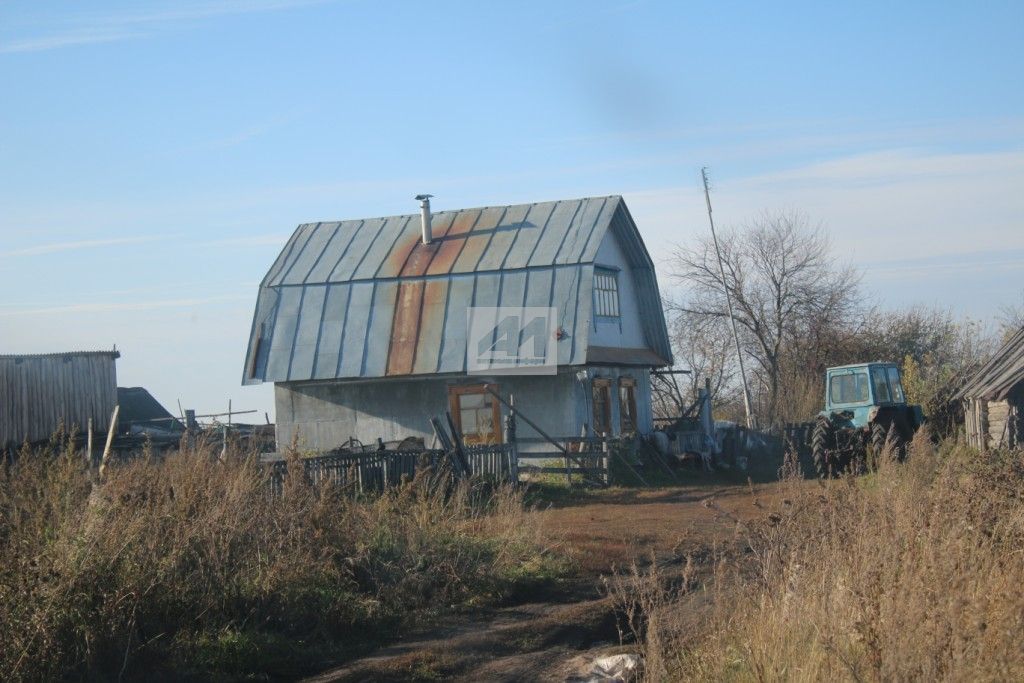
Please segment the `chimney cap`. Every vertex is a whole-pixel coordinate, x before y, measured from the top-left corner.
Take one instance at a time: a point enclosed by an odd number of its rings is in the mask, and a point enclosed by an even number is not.
[[[424,201],[429,199],[433,197],[433,195],[429,194],[417,194],[414,199],[420,201]]]

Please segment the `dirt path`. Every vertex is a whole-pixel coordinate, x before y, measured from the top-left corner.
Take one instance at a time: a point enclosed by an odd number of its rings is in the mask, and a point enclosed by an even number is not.
[[[784,496],[781,484],[734,485],[708,479],[689,486],[655,489],[618,489],[554,503],[536,512],[547,530],[561,538],[577,559],[581,575],[541,601],[498,609],[484,615],[453,617],[440,626],[426,627],[389,646],[313,678],[310,682],[439,680],[494,681],[572,681],[594,657],[623,651],[608,598],[602,597],[599,577],[634,561],[644,564],[653,556],[665,563],[735,537],[738,522],[759,516]]]

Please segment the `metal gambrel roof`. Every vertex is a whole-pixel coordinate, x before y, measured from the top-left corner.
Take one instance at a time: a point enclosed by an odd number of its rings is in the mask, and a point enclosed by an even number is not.
[[[433,242],[423,245],[419,214],[298,226],[261,284],[246,360],[243,383],[458,373],[466,372],[466,312],[469,306],[555,306],[558,310],[558,323],[568,334],[558,342],[558,364],[580,365],[586,363],[594,258],[609,228],[617,235],[636,278],[645,333],[658,357],[672,358],[651,260],[621,196],[562,201],[435,212],[432,216]]]
[[[961,389],[956,393],[955,398],[979,398],[989,400],[1003,400],[1013,391],[1014,387],[1024,382],[1024,327],[1007,341],[977,372],[972,375]]]

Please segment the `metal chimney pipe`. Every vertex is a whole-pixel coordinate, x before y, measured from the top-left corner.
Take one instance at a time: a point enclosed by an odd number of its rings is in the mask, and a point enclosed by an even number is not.
[[[426,194],[420,194],[414,198],[420,201],[421,213],[422,243],[426,245],[432,243],[432,232],[431,217],[430,198],[434,195]]]

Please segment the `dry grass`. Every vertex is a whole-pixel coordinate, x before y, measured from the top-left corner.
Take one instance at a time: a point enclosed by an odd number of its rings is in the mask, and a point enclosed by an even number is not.
[[[48,449],[22,452],[17,460],[0,468],[0,630],[7,638],[0,652],[0,669],[8,679],[111,678],[157,672],[204,677],[290,677],[309,671],[409,622],[410,615],[499,601],[510,593],[548,579],[561,569],[514,489],[491,490],[425,476],[385,495],[360,498],[343,489],[311,487],[297,477],[288,478],[282,497],[270,496],[266,471],[238,452],[220,462],[219,447],[202,446],[161,459],[146,457],[111,467],[100,485],[67,443],[55,438]]]
[[[874,475],[823,482],[816,491],[793,483],[792,495],[760,522],[741,528],[738,548],[717,551],[702,585],[694,590],[669,586],[665,571],[635,572],[632,578],[620,579],[615,592],[621,606],[643,610],[643,623],[634,625],[648,662],[647,677],[652,680],[812,681],[825,680],[1024,680],[1024,650],[1021,645],[1024,610],[1024,463],[1020,453],[983,456],[951,443],[937,450],[924,438],[915,441],[907,463],[883,462]]]

